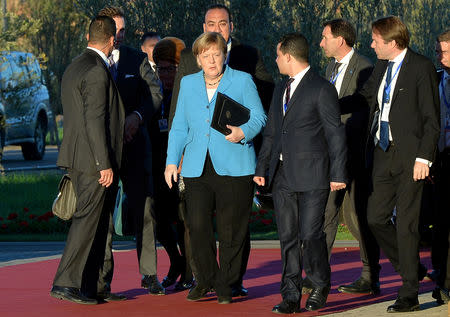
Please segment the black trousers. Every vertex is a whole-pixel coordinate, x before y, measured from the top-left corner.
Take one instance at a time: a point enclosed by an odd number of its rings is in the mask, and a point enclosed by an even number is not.
[[[363,266],[361,276],[365,281],[378,282],[379,278],[380,264],[379,266],[380,249],[375,238],[369,228],[367,221],[367,213],[368,185],[370,176],[365,170],[363,166],[355,171],[353,180],[345,190],[330,192],[325,210],[324,231],[326,235],[328,258],[330,261],[332,249],[334,244],[339,223],[339,214],[341,213],[347,226],[353,234],[357,233],[355,237],[359,240],[360,256]]]
[[[303,192],[293,192],[286,184],[289,171],[285,171],[281,162],[274,177],[273,190],[273,195],[277,226],[281,246],[282,266],[282,278],[280,288],[283,299],[293,301],[299,301],[301,297],[302,279],[302,268],[315,287],[326,287],[330,285],[330,272],[325,235],[323,231],[324,212],[330,189],[322,189]]]
[[[436,171],[435,175],[438,198],[437,199],[438,202],[433,221],[432,254],[433,266],[440,271],[437,282],[438,286],[450,289],[450,204],[450,149],[447,149],[440,153],[439,153],[435,164]]]
[[[402,297],[417,297],[419,285],[418,278],[419,256],[419,244],[420,238],[418,226],[423,188],[423,181],[415,182],[413,176],[414,157],[407,163],[400,158],[397,146],[391,145],[385,153],[377,146],[374,151],[373,182],[373,191],[369,197],[367,215],[369,225],[379,245],[401,277],[403,282],[398,294]],[[396,226],[391,222],[392,213],[396,206]]]
[[[108,189],[98,184],[99,174],[88,174],[73,170],[69,170],[69,174],[71,178],[77,198],[77,209],[72,219],[72,223],[67,238],[66,245],[55,276],[53,284],[57,286],[79,288],[82,293],[90,297],[95,297],[97,291],[103,291],[97,288],[97,282],[102,274],[103,266],[103,262],[108,231],[109,219],[114,209],[115,199],[117,192],[117,179]]]
[[[253,191],[252,175],[236,177],[217,175],[208,154],[201,177],[192,178],[184,177],[186,189],[187,225],[190,235],[193,261],[195,265],[195,273],[198,284],[204,287],[214,287],[218,296],[231,296],[231,286],[239,281],[246,236],[248,231],[248,224],[252,205]],[[216,227],[219,244],[219,264],[217,263],[216,256],[217,249],[213,226],[213,214],[216,210]]]

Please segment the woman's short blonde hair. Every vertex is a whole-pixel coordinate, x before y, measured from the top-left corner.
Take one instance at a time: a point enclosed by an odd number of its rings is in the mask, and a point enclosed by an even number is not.
[[[219,50],[222,51],[225,56],[226,56],[227,52],[227,45],[223,37],[220,33],[214,32],[206,32],[202,34],[194,41],[192,49],[194,56],[198,56],[200,54],[204,51],[209,49],[212,45],[216,45]]]

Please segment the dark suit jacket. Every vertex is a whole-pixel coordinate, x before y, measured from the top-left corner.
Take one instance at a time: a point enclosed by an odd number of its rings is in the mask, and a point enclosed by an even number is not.
[[[329,189],[330,181],[339,182],[347,182],[346,169],[346,144],[344,127],[341,121],[336,89],[326,80],[310,69],[302,79],[291,98],[285,115],[283,117],[283,96],[285,89],[286,80],[282,81],[275,89],[264,134],[263,143],[259,156],[255,175],[266,177],[268,171],[268,180],[266,184],[270,187],[282,152],[283,156],[283,163],[285,171],[289,171],[289,187],[292,191],[299,192],[321,189]]]
[[[252,77],[257,88],[260,99],[265,110],[267,112],[269,108],[274,86],[273,80],[271,76],[265,68],[260,55],[257,49],[248,45],[240,44],[236,39],[232,39],[231,50],[230,49],[228,64],[231,68],[249,73]],[[186,48],[181,53],[180,62],[177,73],[175,78],[170,109],[169,120],[169,128],[170,128],[175,114],[176,106],[182,77],[200,71],[197,61],[190,48]]]
[[[367,107],[361,107],[352,113],[341,115],[341,120],[345,125],[348,149],[348,167],[349,174],[359,173],[361,168],[364,168],[364,154],[368,121],[369,112]],[[340,98],[350,95],[361,89],[372,73],[373,66],[370,60],[354,51],[346,70],[338,96]],[[326,79],[329,79],[335,63],[333,58],[326,68]]]
[[[439,119],[439,103],[438,84],[435,68],[430,60],[408,48],[394,88],[389,116],[389,123],[393,139],[401,160],[412,167],[416,158],[422,158],[430,161],[434,160],[440,128]],[[373,139],[377,126],[373,126],[374,120],[380,109],[377,98],[379,88],[388,64],[388,60],[378,60],[370,77],[359,93],[341,99],[341,107],[343,112],[348,112],[365,105],[370,108],[368,143],[368,150],[372,149],[374,143]]]
[[[134,111],[138,111],[143,117],[144,121],[149,120],[154,113],[159,109],[161,103],[162,97],[161,89],[158,80],[149,63],[147,55],[141,52],[127,46],[121,45],[119,50],[120,52],[117,72],[118,72],[116,83],[126,110],[126,116]]]
[[[57,165],[64,168],[73,169],[85,173],[93,174],[109,168],[116,170],[120,167],[122,152],[124,117],[124,110],[118,92],[111,75],[102,58],[94,50],[86,49],[83,54],[74,59],[64,73],[61,86],[61,95],[64,117],[64,135],[58,157]]]

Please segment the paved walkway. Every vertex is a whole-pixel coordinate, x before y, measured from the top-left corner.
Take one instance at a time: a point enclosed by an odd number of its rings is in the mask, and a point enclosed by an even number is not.
[[[0,268],[7,266],[59,258],[64,247],[64,242],[0,242]],[[369,305],[340,313],[331,314],[334,316],[359,317],[394,316],[416,316],[439,317],[450,317],[449,306],[445,305],[437,306],[436,302],[432,297],[430,292],[418,295],[422,310],[414,313],[390,314],[386,313],[386,308],[395,301],[390,301]],[[252,248],[265,248],[270,249],[279,248],[279,241],[273,240],[260,241],[252,241]],[[113,245],[113,249],[118,252],[135,248],[135,243],[132,241],[115,241]],[[336,241],[335,247],[357,247],[358,243],[355,241]]]

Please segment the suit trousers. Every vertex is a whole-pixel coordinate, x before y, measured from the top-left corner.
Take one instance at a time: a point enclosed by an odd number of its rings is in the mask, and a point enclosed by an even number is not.
[[[127,144],[124,149],[122,168],[120,173],[128,203],[127,207],[128,219],[131,220],[136,240],[136,248],[140,274],[145,275],[156,275],[157,269],[157,260],[155,234],[155,225],[153,207],[154,203],[152,197],[148,195],[147,188],[149,174],[145,173],[144,169],[143,156],[136,154],[138,153],[134,147],[139,146],[140,143],[135,143]],[[113,277],[114,261],[112,251],[112,240],[114,229],[111,215],[109,227],[109,231],[104,260],[103,275],[99,282],[99,289],[110,290],[110,285]]]
[[[450,211],[449,213],[450,205],[450,149],[446,149],[438,155],[438,157],[435,163],[436,167],[436,184],[437,188],[438,202],[433,221],[432,253],[433,265],[439,272],[437,283],[438,286],[450,289]]]
[[[77,198],[77,206],[68,235],[64,251],[55,276],[53,284],[57,286],[66,287],[73,287],[81,289],[82,293],[90,297],[95,297],[97,292],[102,290],[97,288],[97,282],[102,271],[105,248],[107,238],[109,218],[114,209],[115,199],[117,192],[117,179],[108,189],[98,184],[99,174],[88,174],[73,170],[69,170],[69,174],[71,178]]]
[[[359,242],[360,252],[360,256],[363,266],[361,274],[361,278],[374,283],[378,282],[379,278],[380,264],[379,266],[380,249],[375,238],[369,228],[367,221],[367,210],[368,188],[369,175],[364,172],[364,169],[360,169],[353,179],[350,185],[344,190],[330,192],[327,204],[325,209],[324,232],[325,232],[328,252],[328,258],[330,261],[333,245],[335,240],[339,222],[339,213],[342,213],[344,218],[350,220],[345,223],[350,229],[350,232],[355,232],[359,234],[357,238]]]
[[[379,245],[401,277],[403,283],[398,293],[400,297],[417,297],[419,285],[418,278],[419,256],[419,246],[420,236],[418,227],[423,187],[423,181],[415,182],[413,178],[414,157],[410,162],[405,162],[399,154],[397,146],[391,145],[385,153],[378,145],[374,150],[373,183],[373,192],[369,195],[367,216],[369,225]],[[394,208],[396,208],[396,226],[391,220]]]
[[[187,212],[186,223],[190,234],[192,255],[195,266],[196,279],[202,287],[214,287],[218,296],[231,296],[231,286],[237,283],[240,277],[241,267],[250,214],[252,206],[253,188],[252,175],[235,177],[218,175],[215,171],[208,153],[205,163],[202,176],[193,178],[183,177],[186,188],[186,202]],[[216,259],[217,250],[213,226],[214,209],[216,213],[216,227],[219,244],[219,265]]]
[[[302,192],[294,192],[287,185],[287,178],[292,171],[286,171],[281,162],[275,174],[273,184],[273,196],[278,233],[280,241],[282,262],[282,278],[280,288],[282,299],[297,302],[301,299],[302,277],[302,268],[315,287],[326,287],[330,285],[330,267],[327,256],[327,248],[325,236],[323,229],[325,207],[329,193],[329,189],[320,189]]]

